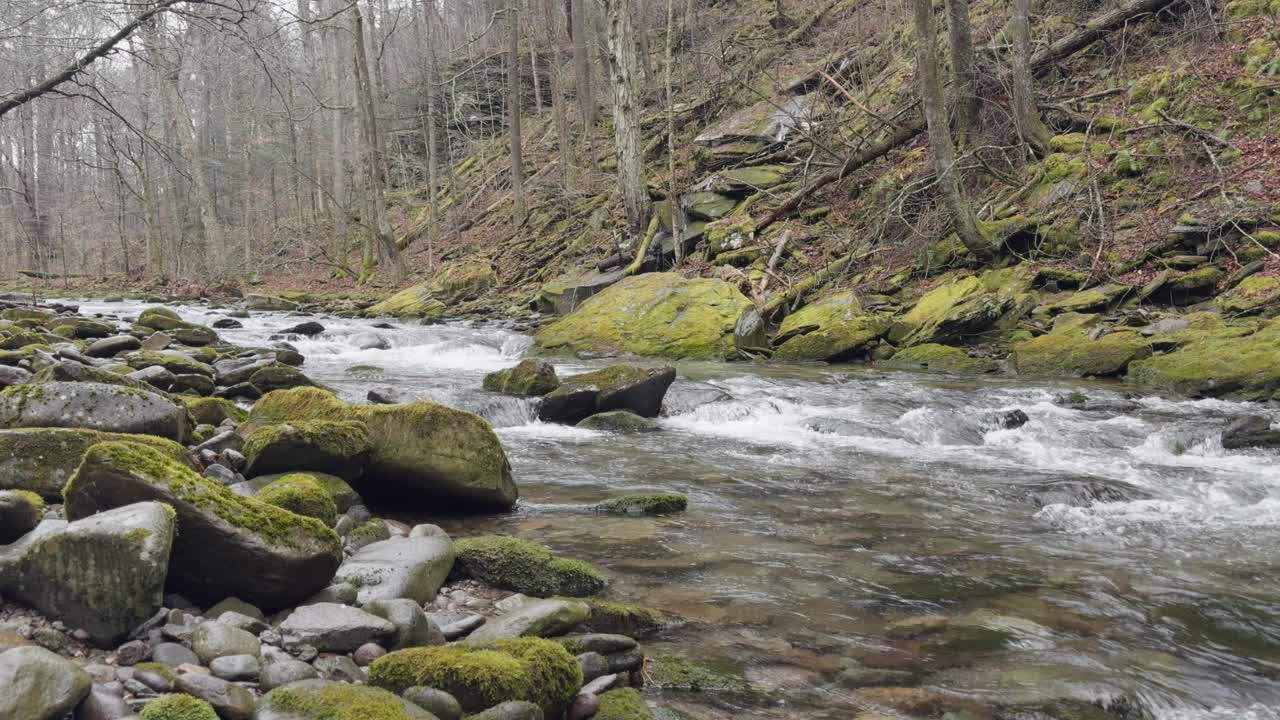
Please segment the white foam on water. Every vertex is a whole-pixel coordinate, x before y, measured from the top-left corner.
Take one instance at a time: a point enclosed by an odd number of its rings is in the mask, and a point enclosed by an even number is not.
[[[1154,720],[1280,720],[1280,708],[1259,704],[1254,704],[1247,707],[1215,707],[1210,709],[1186,707],[1153,710]]]

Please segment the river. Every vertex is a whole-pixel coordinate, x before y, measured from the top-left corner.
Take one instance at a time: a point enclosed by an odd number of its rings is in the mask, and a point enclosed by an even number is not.
[[[653,699],[699,718],[850,718],[868,707],[855,688],[875,671],[982,707],[1069,699],[1125,698],[1157,719],[1280,718],[1280,588],[1276,571],[1280,534],[1280,459],[1273,451],[1223,451],[1220,430],[1232,417],[1260,412],[1280,421],[1276,409],[1215,400],[1187,401],[1148,396],[1125,406],[1121,384],[959,378],[852,367],[682,363],[657,434],[614,435],[537,422],[532,403],[482,391],[483,374],[513,365],[531,345],[527,336],[491,325],[393,323],[393,329],[372,329],[373,321],[321,317],[326,333],[292,342],[306,357],[305,372],[355,402],[376,386],[478,412],[491,421],[506,448],[522,497],[511,514],[460,518],[426,517],[457,536],[495,532],[521,536],[599,565],[611,576],[610,597],[655,606],[687,621],[645,645],[648,653],[676,652],[739,676],[751,686],[706,694],[669,693]],[[637,489],[686,492],[690,510],[664,518],[611,517],[583,511],[581,505]],[[220,331],[232,343],[261,344],[299,318],[258,312],[241,329]],[[1054,398],[1075,391],[1113,407],[1087,411],[1060,406]],[[389,350],[358,350],[351,344],[355,334],[373,331],[390,340]],[[1024,426],[1002,430],[992,417],[1015,408],[1027,413]],[[81,311],[134,314],[140,306],[87,302]],[[194,306],[177,308],[188,320],[211,322],[223,313]],[[606,363],[562,360],[556,365],[561,377]],[[919,617],[949,617],[944,631],[912,633],[928,624]]]

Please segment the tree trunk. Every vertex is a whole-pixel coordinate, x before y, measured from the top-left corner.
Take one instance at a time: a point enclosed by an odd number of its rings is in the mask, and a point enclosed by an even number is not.
[[[920,97],[926,120],[929,139],[941,196],[952,216],[959,239],[974,256],[982,261],[994,256],[993,248],[983,236],[974,213],[963,192],[956,162],[956,151],[950,133],[936,50],[936,31],[931,0],[912,0],[917,38],[917,71]]]
[[[1014,122],[1022,139],[1037,155],[1044,155],[1047,150],[1050,133],[1042,121],[1036,106],[1034,84],[1031,67],[1032,48],[1031,49],[1029,0],[1013,0],[1010,26],[1013,46],[1011,79]]]
[[[667,109],[667,140],[668,172],[669,176],[667,198],[670,217],[670,228],[673,240],[675,262],[678,267],[684,259],[683,217],[680,199],[677,189],[675,144],[675,112],[673,86],[675,21],[674,0],[667,0],[666,17],[665,56],[664,79]]]
[[[574,68],[577,99],[583,126],[583,136],[588,145],[588,157],[590,154],[590,145],[596,121],[596,107],[592,90],[589,52],[587,47],[585,5],[588,0],[570,0],[571,7],[570,19],[574,52]]]
[[[517,6],[513,5],[507,10],[509,17],[508,75],[508,95],[507,99],[510,147],[511,177],[513,196],[513,224],[517,229],[524,223],[525,215],[524,173],[522,159],[521,120],[520,106],[521,100],[519,76],[520,59],[519,54],[519,19]]]
[[[368,212],[367,222],[381,260],[385,265],[394,266],[398,279],[404,276],[407,271],[392,234],[384,196],[384,179],[379,152],[377,120],[374,108],[373,92],[364,37],[363,19],[358,4],[353,4],[351,9],[353,13],[354,59],[354,71],[361,140],[361,152],[366,180],[366,204]],[[366,272],[369,258],[366,254]]]
[[[562,60],[561,56],[558,30],[559,24],[555,22],[555,12],[552,0],[543,0],[543,9],[548,32],[548,42],[551,50],[552,66],[549,74],[552,85],[552,101],[553,119],[556,127],[562,189],[561,195],[567,208],[569,204],[568,192],[569,182],[569,143],[567,113],[564,105],[565,99],[563,87]]]
[[[961,147],[970,145],[979,126],[980,101],[978,93],[976,65],[967,0],[945,0],[945,7],[948,19],[948,32],[951,58],[952,84],[955,97],[956,130]]]
[[[627,219],[627,230],[633,237],[643,231],[648,210],[648,198],[645,185],[641,144],[640,109],[638,105],[636,82],[638,74],[636,46],[629,7],[629,0],[601,0],[605,5],[607,53],[612,100],[619,184]]]
[[[425,91],[426,116],[424,126],[427,161],[428,198],[430,213],[430,225],[428,231],[427,263],[429,269],[434,269],[434,255],[439,246],[441,225],[443,221],[440,212],[437,183],[437,167],[439,160],[438,154],[435,101],[437,92],[436,81],[437,76],[434,28],[432,21],[432,10],[427,6],[430,0],[421,3],[422,18],[418,25],[421,34],[422,46],[427,48],[427,61]]]

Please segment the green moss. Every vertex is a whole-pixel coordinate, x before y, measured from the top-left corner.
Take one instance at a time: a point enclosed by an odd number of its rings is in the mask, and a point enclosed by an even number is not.
[[[230,419],[238,424],[245,422],[248,418],[248,412],[238,407],[232,402],[223,398],[181,398],[180,401],[186,406],[194,421],[198,424],[207,424],[218,426],[226,419]]]
[[[457,554],[455,569],[458,573],[497,587],[540,597],[559,595],[579,597],[597,594],[605,588],[607,581],[593,566],[583,561],[558,558],[545,546],[512,537],[502,536],[483,536],[461,540],[455,543]]]
[[[1094,341],[1082,333],[1055,332],[1015,345],[1013,349],[1014,366],[1020,374],[1070,376],[1115,376],[1123,374],[1131,362],[1149,356],[1151,352],[1150,342],[1133,332],[1112,332]]]
[[[143,662],[133,666],[136,671],[146,671],[154,673],[171,683],[175,682],[177,677],[172,668],[162,663],[154,662]]]
[[[1225,12],[1228,17],[1238,19],[1259,16],[1271,16],[1280,15],[1280,0],[1233,0],[1225,5]]]
[[[658,357],[717,360],[731,358],[736,354],[733,331],[739,317],[752,303],[733,286],[720,280],[706,279],[687,280],[673,273],[649,273],[627,278],[588,299],[570,314],[542,328],[535,339],[544,350],[599,354],[629,354]]]
[[[537,703],[549,717],[558,716],[555,711],[562,712],[582,684],[582,675],[576,659],[557,643],[538,638],[517,638],[497,642],[492,649],[474,648],[461,645],[414,648],[392,652],[376,660],[368,669],[368,678],[371,685],[399,693],[412,686],[425,686],[440,689],[453,695],[467,712],[475,712],[507,701],[522,700]]]
[[[650,720],[654,717],[643,700],[639,691],[633,688],[620,688],[606,692],[599,696],[599,707],[595,716],[595,720]]]
[[[126,354],[123,359],[131,368],[138,369],[153,366],[159,366],[175,374],[199,374],[209,377],[213,376],[213,370],[210,366],[192,359],[166,352],[140,351],[135,351]]]
[[[370,316],[389,315],[400,317],[437,317],[443,315],[448,307],[476,297],[497,283],[496,270],[486,262],[469,262],[444,264],[427,282],[407,288],[370,307],[365,313]]]
[[[136,528],[136,529],[126,532],[123,537],[129,542],[138,543],[144,542],[151,535],[150,531],[144,528]]]
[[[162,696],[150,701],[144,706],[140,716],[141,720],[218,720],[218,716],[211,705],[205,701],[186,694],[174,694]]]
[[[150,483],[163,487],[178,500],[213,514],[231,525],[250,530],[268,542],[298,548],[300,537],[308,537],[323,542],[337,544],[337,536],[332,530],[314,518],[303,517],[252,498],[245,498],[218,484],[201,477],[188,467],[152,447],[130,442],[103,442],[89,448],[79,469],[68,482],[62,493],[70,516],[85,516],[91,512],[77,512],[76,494],[85,468],[92,465],[105,466],[144,478]]]
[[[14,350],[26,347],[46,344],[44,337],[35,333],[19,330],[15,330],[7,333],[0,341],[0,349],[9,350]]]
[[[740,249],[746,244],[754,240],[754,222],[750,216],[733,216],[711,222],[706,225],[704,231],[708,258],[712,259],[724,252]]]
[[[839,361],[849,359],[864,351],[890,329],[890,321],[886,316],[863,311],[859,300],[852,291],[843,291],[824,296],[786,317],[779,327],[778,339],[782,340],[774,355],[775,359],[792,361],[815,360]]]
[[[878,363],[879,367],[917,370],[922,369],[935,372],[958,373],[982,373],[991,371],[994,367],[990,362],[972,357],[962,349],[943,345],[930,343],[907,348],[897,352],[889,359]]]
[[[1133,363],[1129,368],[1128,379],[1137,384],[1172,390],[1191,396],[1221,396],[1244,399],[1270,399],[1280,387],[1280,320],[1273,320],[1252,330],[1248,327],[1232,327],[1218,322],[1218,328],[1208,321],[1175,334],[1173,340],[1181,344],[1176,350]]]
[[[296,514],[317,519],[329,526],[334,524],[337,512],[334,500],[313,476],[301,473],[291,473],[276,480],[261,489],[254,497],[259,501],[282,508]]]
[[[277,712],[294,714],[306,720],[404,720],[409,717],[402,700],[387,690],[359,685],[331,682],[318,687],[288,685],[274,689],[263,698],[260,704]]]
[[[362,421],[297,420],[286,423],[258,426],[246,438],[243,451],[247,461],[248,475],[265,474],[293,470],[316,470],[344,477],[355,477],[359,474],[371,448],[368,429]]]
[[[173,441],[154,436],[104,432],[85,429],[63,428],[21,428],[0,431],[0,489],[26,489],[46,499],[60,501],[63,487],[79,465],[86,450],[95,443],[111,441],[127,441],[146,445],[162,452],[180,462],[186,462],[187,454],[184,447]]]
[[[176,312],[164,307],[151,307],[144,310],[139,316],[136,322],[137,325],[155,330],[170,330],[181,326],[185,323]]]
[[[390,532],[385,522],[376,518],[373,518],[352,529],[347,536],[349,540],[358,541],[362,545],[385,540],[390,539]]]
[[[517,396],[531,397],[544,395],[556,389],[560,383],[553,366],[545,361],[533,359],[524,359],[517,366],[488,374],[484,377],[483,386],[486,390]]]
[[[682,656],[671,654],[660,654],[653,657],[649,668],[649,678],[653,686],[663,690],[677,690],[693,692],[743,692],[749,688],[746,680],[728,669],[720,670],[707,665],[697,664]]]
[[[1258,311],[1268,306],[1280,303],[1280,279],[1273,277],[1261,275],[1253,275],[1244,279],[1234,288],[1219,297],[1219,303],[1223,310],[1232,313],[1249,313]]]
[[[677,493],[635,493],[608,499],[597,504],[596,509],[607,514],[622,515],[658,515],[685,511],[687,507],[687,496]]]
[[[653,635],[671,626],[674,620],[662,611],[642,605],[590,598],[584,598],[579,601],[584,603],[590,608],[590,615],[584,626],[592,632],[621,634],[637,638]]]

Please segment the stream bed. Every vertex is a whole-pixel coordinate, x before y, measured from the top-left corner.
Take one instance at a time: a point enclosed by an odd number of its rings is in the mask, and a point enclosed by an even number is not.
[[[371,388],[392,388],[407,399],[426,398],[479,413],[494,425],[511,461],[522,501],[511,514],[461,517],[388,516],[442,525],[455,537],[487,533],[516,534],[594,563],[611,576],[610,598],[657,607],[686,621],[644,645],[650,655],[676,652],[722,674],[710,692],[665,692],[654,700],[698,718],[849,718],[874,707],[860,686],[912,684],[988,718],[992,707],[1112,700],[1160,720],[1280,719],[1280,454],[1221,448],[1221,428],[1244,413],[1280,418],[1276,408],[1214,400],[1182,401],[1153,397],[1125,400],[1124,385],[948,377],[851,367],[681,363],[656,434],[615,435],[537,422],[533,403],[484,392],[482,375],[515,364],[532,343],[527,336],[491,325],[393,323],[392,329],[375,329],[373,321],[319,317],[327,331],[315,338],[288,338],[306,356],[305,373],[360,403]],[[581,507],[612,495],[665,489],[689,495],[688,512],[656,519],[593,514]],[[236,344],[264,344],[298,317],[256,312],[241,329],[219,331]],[[81,311],[134,316],[141,305],[86,302]],[[225,314],[197,305],[177,309],[189,320],[207,323]],[[1054,403],[1058,395],[1082,392],[1098,409],[1075,409]],[[389,349],[357,350],[355,337],[371,331],[387,339]],[[1018,408],[1029,418],[1020,428],[1002,429],[996,418]],[[561,377],[607,363],[557,362]]]

